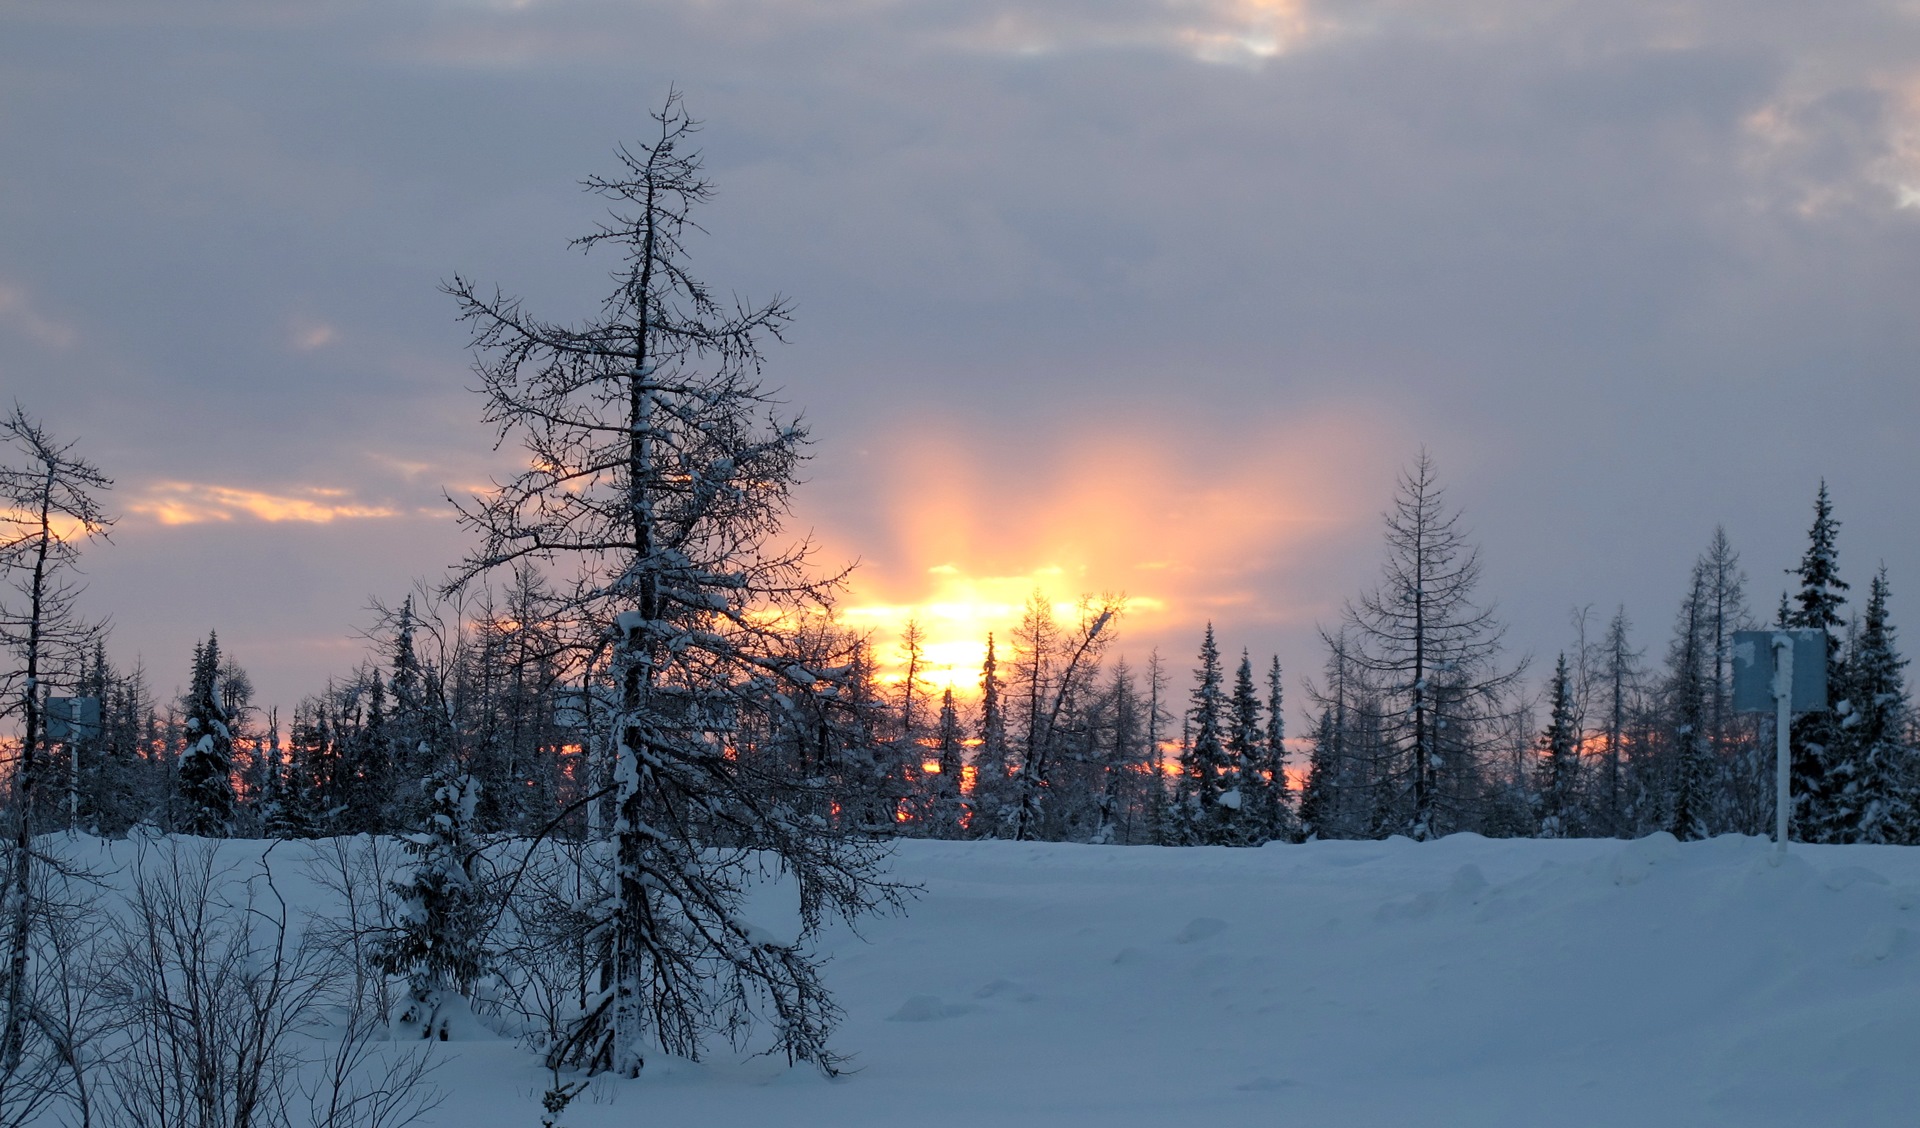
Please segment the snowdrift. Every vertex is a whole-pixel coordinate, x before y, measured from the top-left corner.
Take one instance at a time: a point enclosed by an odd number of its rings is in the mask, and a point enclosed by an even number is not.
[[[564,1117],[573,1128],[640,1124],[933,1126],[1265,1124],[1372,1125],[1913,1125],[1920,1117],[1920,850],[1894,847],[1799,847],[1778,866],[1762,840],[1494,841],[1463,834],[1438,842],[1330,842],[1239,850],[929,842],[900,843],[895,874],[924,888],[911,913],[829,933],[829,979],[847,1013],[836,1044],[854,1055],[854,1073],[834,1081],[769,1060],[653,1061],[640,1082],[596,1081]],[[547,1076],[528,1052],[476,1029],[471,1039],[438,1046],[448,1098],[429,1123],[477,1128],[536,1124]],[[297,875],[313,844],[281,843],[271,857],[282,888],[322,909],[328,893]],[[261,843],[228,843],[235,861],[257,857]],[[101,845],[103,868],[127,851]]]

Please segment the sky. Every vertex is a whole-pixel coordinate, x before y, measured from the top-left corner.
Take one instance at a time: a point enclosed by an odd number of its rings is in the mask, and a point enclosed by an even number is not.
[[[1788,582],[1823,478],[1837,505],[1841,570],[1857,589],[1884,563],[1898,626],[1920,595],[1920,442],[1920,4],[1578,0],[1059,0],[1049,3],[876,0],[0,0],[0,394],[17,401],[116,478],[114,542],[88,548],[86,610],[112,618],[115,657],[142,660],[163,692],[184,681],[194,640],[214,628],[269,702],[288,708],[361,658],[369,604],[441,575],[469,546],[447,503],[514,465],[481,422],[465,335],[438,284],[455,274],[499,285],[560,320],[595,309],[609,267],[566,247],[602,213],[579,186],[677,85],[695,116],[716,194],[692,248],[696,269],[719,291],[793,300],[797,323],[766,372],[816,438],[792,529],[816,537],[824,564],[859,563],[842,608],[880,638],[916,613],[956,665],[1036,587],[1064,605],[1083,592],[1122,591],[1135,601],[1114,647],[1138,664],[1151,646],[1184,671],[1210,619],[1227,653],[1279,654],[1293,687],[1321,661],[1316,632],[1376,580],[1395,477],[1424,447],[1483,555],[1483,592],[1539,674],[1574,637],[1574,609],[1625,607],[1650,655],[1662,652],[1694,559],[1724,524],[1765,613]]]

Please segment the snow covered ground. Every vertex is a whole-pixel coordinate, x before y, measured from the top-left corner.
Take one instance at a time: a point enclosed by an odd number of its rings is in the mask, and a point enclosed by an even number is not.
[[[1920,1122],[1920,849],[1803,846],[1778,867],[1761,840],[1492,841],[1464,834],[1436,843],[1340,842],[1243,850],[924,842],[899,845],[896,876],[925,888],[910,914],[831,933],[829,979],[848,1014],[836,1042],[857,1071],[835,1082],[767,1060],[654,1063],[639,1082],[597,1082],[565,1116],[572,1128],[666,1124],[714,1126],[1324,1125],[1912,1125]],[[445,1043],[447,1100],[430,1122],[450,1126],[535,1126],[546,1075],[510,1041]]]

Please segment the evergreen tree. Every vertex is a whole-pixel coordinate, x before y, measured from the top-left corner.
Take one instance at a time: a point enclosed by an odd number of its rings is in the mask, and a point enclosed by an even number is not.
[[[270,814],[265,829],[269,838],[308,839],[324,833],[330,820],[325,795],[329,790],[331,735],[327,709],[323,702],[309,699],[295,712],[290,730],[279,800]]]
[[[103,647],[96,657],[100,675],[96,686],[100,694],[102,724],[98,738],[93,742],[94,756],[86,777],[83,805],[87,825],[98,835],[113,837],[124,835],[155,808],[158,789],[143,745],[153,723],[153,706],[143,670],[137,665],[129,671],[120,672],[107,663]]]
[[[383,811],[379,821],[388,826],[418,826],[433,798],[423,790],[439,769],[429,758],[433,745],[427,734],[436,726],[414,637],[418,624],[411,594],[392,617],[387,695],[391,703],[386,728],[387,758],[393,787],[383,798]]]
[[[1284,698],[1280,660],[1277,655],[1272,658],[1267,676],[1266,722],[1257,769],[1264,781],[1255,815],[1260,839],[1268,841],[1291,841],[1295,835],[1286,770]]]
[[[1603,834],[1618,837],[1633,833],[1635,818],[1627,787],[1629,781],[1624,772],[1626,742],[1629,734],[1640,677],[1639,667],[1640,653],[1632,648],[1629,641],[1630,624],[1622,605],[1610,621],[1602,644],[1601,664],[1606,708],[1603,777],[1596,800]]]
[[[1912,844],[1920,827],[1920,794],[1916,794],[1916,753],[1908,741],[1906,730],[1911,711],[1903,670],[1908,662],[1898,652],[1888,612],[1889,589],[1884,565],[1872,579],[1864,618],[1850,648],[1846,669],[1845,697],[1837,708],[1840,742],[1848,759],[1860,766],[1856,780],[1857,792],[1849,805],[1860,811],[1848,837],[1855,842]]]
[[[1227,838],[1232,841],[1256,845],[1269,839],[1266,830],[1270,790],[1263,769],[1262,729],[1250,655],[1245,650],[1237,668],[1229,705],[1229,726],[1225,742],[1229,770],[1235,782]]]
[[[1859,765],[1849,760],[1836,760],[1838,734],[1833,710],[1804,714],[1793,721],[1791,732],[1791,775],[1794,835],[1805,842],[1839,841],[1858,812],[1844,807],[1850,787],[1857,789]],[[1826,485],[1822,479],[1816,498],[1815,513],[1807,548],[1796,571],[1801,585],[1787,610],[1786,627],[1823,630],[1827,637],[1827,658],[1830,699],[1845,686],[1844,655],[1839,631],[1845,623],[1840,614],[1849,585],[1838,577],[1836,541],[1840,523],[1834,517]]]
[[[960,836],[963,811],[962,786],[965,764],[964,733],[952,688],[948,686],[943,693],[937,721],[935,753],[939,770],[933,777],[933,800],[929,817],[933,836],[948,838]]]
[[[1321,837],[1323,827],[1332,811],[1335,763],[1339,750],[1332,708],[1322,708],[1312,731],[1308,765],[1299,805],[1300,834],[1304,840]]]
[[[1182,745],[1180,782],[1175,813],[1184,843],[1217,845],[1230,843],[1240,802],[1237,772],[1224,741],[1227,704],[1218,650],[1210,621],[1205,631],[1188,712],[1189,735]]]
[[[1683,842],[1708,837],[1712,761],[1708,737],[1710,683],[1707,673],[1708,656],[1706,578],[1703,568],[1696,566],[1689,596],[1682,606],[1670,655],[1667,710],[1671,761],[1667,829]]]
[[[1004,708],[1004,683],[998,672],[994,635],[988,632],[981,676],[982,701],[977,745],[974,755],[975,780],[970,804],[969,829],[975,837],[997,837],[1008,822],[1007,813],[1012,799],[1009,778],[1010,769]]]
[[[1578,807],[1579,737],[1572,682],[1566,656],[1561,653],[1548,691],[1552,701],[1549,727],[1541,734],[1538,793],[1541,811],[1538,834],[1545,838],[1571,837],[1581,833]]]
[[[364,669],[351,693],[355,706],[351,715],[356,721],[336,746],[339,753],[333,780],[337,810],[332,821],[335,834],[381,833],[389,829],[384,817],[394,788],[393,749],[387,722],[387,702],[384,681],[377,669]]]
[[[1365,739],[1371,728],[1363,722],[1370,711],[1361,671],[1352,659],[1345,629],[1321,636],[1328,649],[1323,685],[1308,684],[1308,696],[1319,708],[1300,806],[1300,834],[1303,839],[1351,838],[1387,833],[1387,819],[1375,815],[1374,800],[1385,797],[1373,794],[1372,741]]]
[[[424,827],[403,837],[405,848],[415,861],[408,879],[392,883],[401,906],[398,926],[375,946],[373,962],[381,972],[408,978],[408,999],[399,1016],[401,1025],[419,1030],[420,1037],[447,1040],[452,999],[466,999],[491,963],[485,945],[487,902],[475,871],[482,847],[472,833],[478,783],[449,759],[425,783],[430,805]]]
[[[270,709],[267,732],[256,748],[258,792],[257,799],[261,832],[265,837],[280,837],[272,831],[281,819],[280,813],[285,803],[284,750],[281,742],[276,709]]]
[[[211,631],[205,644],[196,644],[190,689],[183,704],[185,746],[179,759],[178,792],[181,808],[180,828],[186,833],[206,837],[224,837],[232,833],[235,799],[232,777],[232,732],[219,685],[221,658],[216,635]]]

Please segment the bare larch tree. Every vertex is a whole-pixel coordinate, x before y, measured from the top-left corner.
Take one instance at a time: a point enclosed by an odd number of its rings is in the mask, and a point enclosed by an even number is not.
[[[0,465],[0,569],[10,589],[0,607],[0,646],[7,658],[0,677],[0,716],[17,717],[21,735],[10,773],[10,840],[4,875],[5,964],[0,970],[5,1012],[0,1017],[0,1106],[19,1107],[18,1094],[6,1091],[40,1073],[31,1062],[36,1029],[29,965],[36,926],[41,923],[36,866],[35,842],[37,790],[52,765],[46,760],[46,697],[55,678],[77,675],[86,653],[98,637],[98,627],[79,618],[75,604],[82,588],[74,573],[82,543],[105,535],[112,521],[95,496],[113,484],[97,467],[73,454],[73,442],[60,442],[18,405],[0,423],[0,438],[10,457]]]
[[[1399,793],[1391,797],[1392,829],[1421,841],[1466,826],[1475,798],[1486,722],[1499,711],[1520,670],[1497,666],[1502,632],[1490,609],[1474,602],[1481,568],[1478,554],[1459,525],[1459,514],[1448,510],[1429,455],[1423,450],[1401,477],[1393,508],[1386,516],[1386,559],[1380,586],[1347,609],[1355,667],[1378,692],[1372,706],[1392,761],[1383,781]]]
[[[619,254],[614,288],[597,315],[577,324],[549,323],[526,314],[519,303],[457,277],[446,286],[472,330],[488,423],[525,444],[530,468],[460,507],[460,519],[484,541],[454,574],[455,586],[527,560],[554,571],[585,634],[580,647],[610,646],[619,696],[613,711],[608,898],[599,906],[600,993],[550,1052],[551,1063],[637,1076],[649,1046],[691,1058],[716,1034],[742,1047],[770,1028],[774,1051],[833,1070],[826,1039],[837,1017],[808,944],[826,915],[851,916],[898,900],[879,845],[836,819],[828,775],[794,770],[792,761],[741,753],[729,738],[747,713],[836,697],[840,674],[799,641],[826,611],[838,578],[816,579],[805,546],[776,546],[807,436],[760,384],[763,339],[778,339],[790,316],[787,302],[723,302],[689,272],[686,238],[699,230],[690,215],[713,191],[690,140],[699,127],[670,93],[649,143],[617,149],[618,173],[583,184],[612,202],[608,219],[575,245]],[[775,935],[738,915],[747,887],[773,869],[798,887],[799,934]]]

